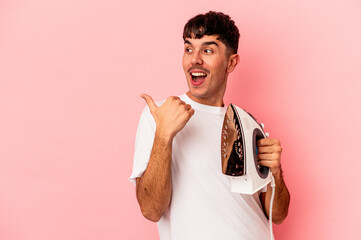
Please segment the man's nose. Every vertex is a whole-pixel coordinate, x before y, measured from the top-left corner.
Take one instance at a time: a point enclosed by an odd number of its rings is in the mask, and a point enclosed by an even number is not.
[[[193,54],[192,63],[193,65],[198,64],[200,64],[200,66],[203,62],[200,52],[195,52],[195,54]]]

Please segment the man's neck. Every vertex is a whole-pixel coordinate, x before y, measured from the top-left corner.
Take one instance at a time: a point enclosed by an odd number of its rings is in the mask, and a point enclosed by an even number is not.
[[[199,98],[193,95],[192,95],[190,91],[189,90],[186,94],[190,99],[198,103],[211,106],[222,107],[224,106],[223,97],[224,96],[220,96],[220,97],[215,99],[211,99]]]

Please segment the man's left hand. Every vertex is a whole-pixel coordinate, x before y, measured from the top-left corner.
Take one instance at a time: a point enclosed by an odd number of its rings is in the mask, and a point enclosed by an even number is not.
[[[278,175],[281,171],[281,164],[280,162],[282,149],[279,140],[270,138],[265,138],[257,141],[258,153],[257,155],[259,164],[266,167],[269,167],[271,171],[274,176]]]

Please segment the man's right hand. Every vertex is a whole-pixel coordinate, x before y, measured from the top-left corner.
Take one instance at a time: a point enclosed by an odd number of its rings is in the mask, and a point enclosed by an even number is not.
[[[161,106],[157,106],[153,100],[150,96],[146,94],[142,94],[141,96],[146,102],[149,107],[150,111],[154,118],[156,123],[157,128],[156,131],[159,136],[169,138],[173,138],[187,123],[194,113],[194,109],[191,108],[191,105],[187,104],[178,97],[172,96],[167,98],[167,99]]]

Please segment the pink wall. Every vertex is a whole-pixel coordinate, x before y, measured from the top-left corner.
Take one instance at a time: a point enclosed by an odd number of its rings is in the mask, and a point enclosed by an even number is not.
[[[125,2],[113,0],[100,1],[70,0],[55,1],[35,0],[1,0],[0,6],[0,240],[157,239],[156,226],[143,218],[138,208],[133,185],[126,180],[131,173],[134,141],[137,122],[145,102],[138,96],[145,91],[157,100],[186,92],[186,85],[181,66],[182,46],[182,29],[185,22],[195,14],[213,9],[230,14],[241,30],[240,51],[241,63],[231,77],[226,97],[227,103],[231,101],[245,108],[265,124],[271,136],[281,139],[284,150],[282,161],[286,180],[292,196],[289,216],[283,224],[275,227],[276,239],[361,239],[359,228],[361,217],[359,183],[361,166],[358,155],[361,115],[360,107],[361,51],[361,2],[355,0],[333,1],[246,1],[186,0],[177,2],[165,1],[139,1]]]

